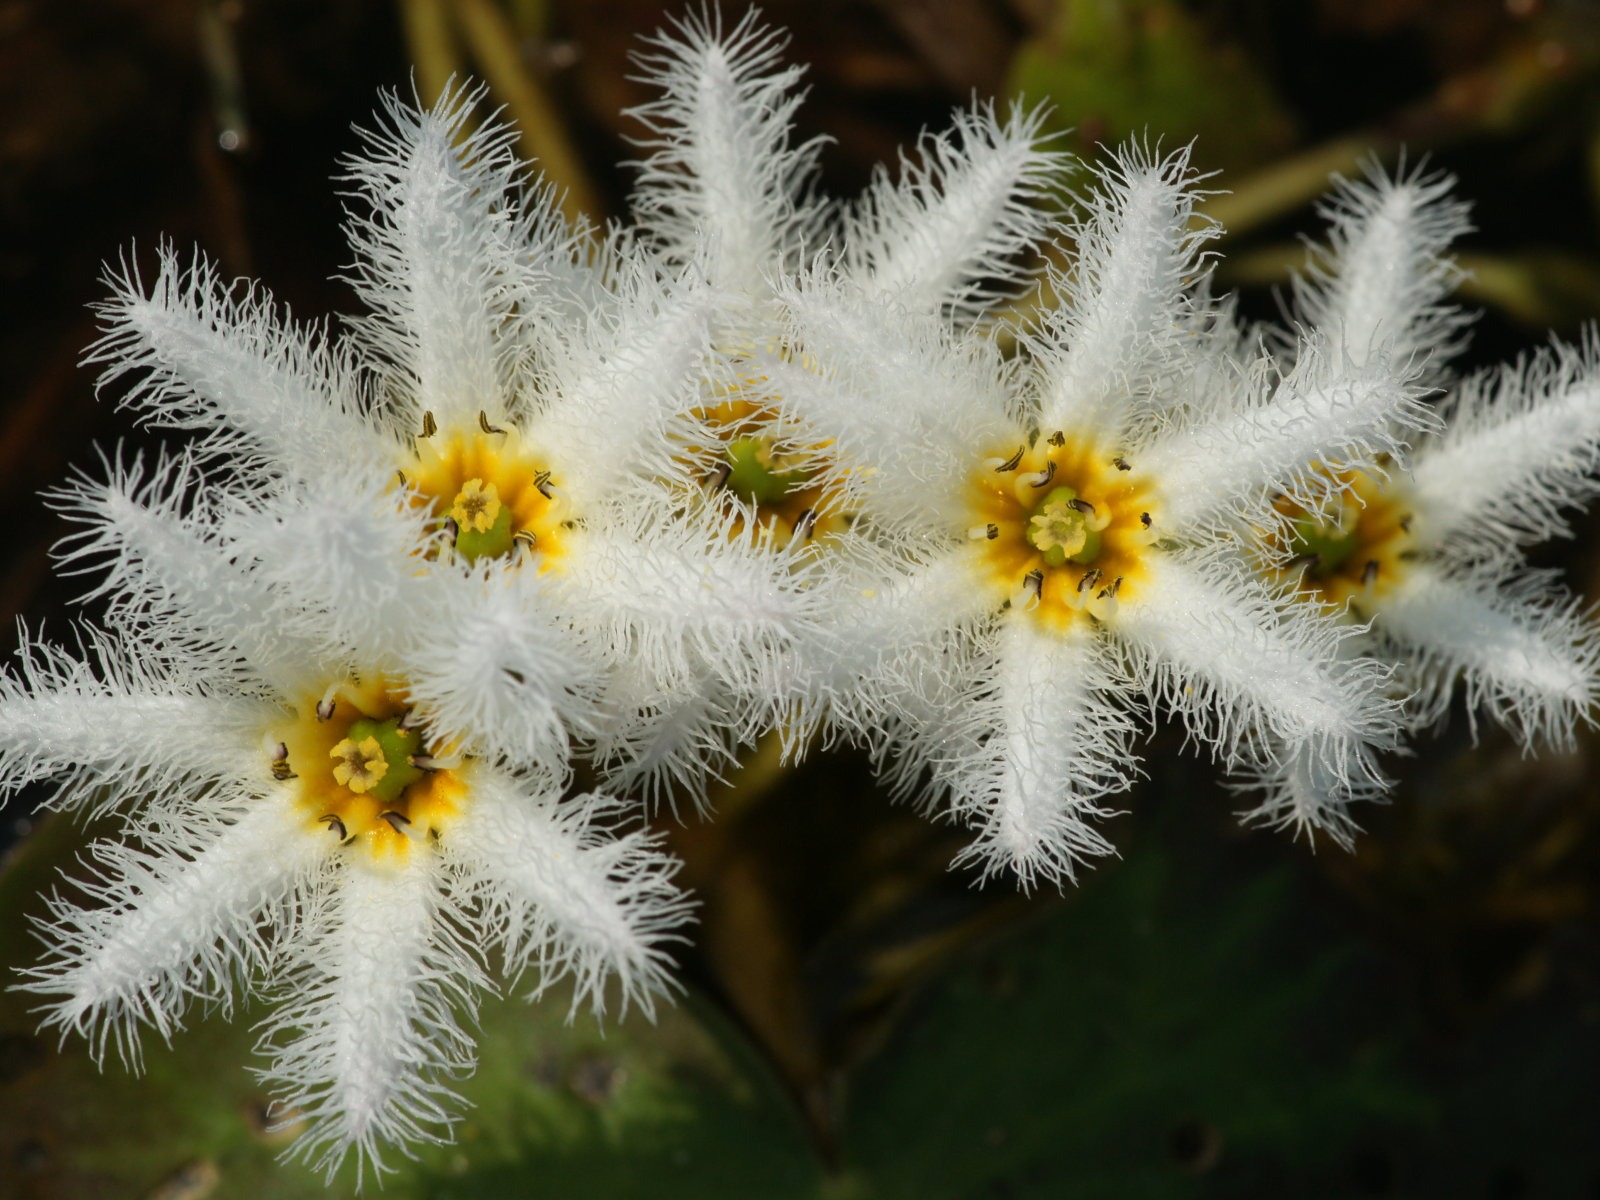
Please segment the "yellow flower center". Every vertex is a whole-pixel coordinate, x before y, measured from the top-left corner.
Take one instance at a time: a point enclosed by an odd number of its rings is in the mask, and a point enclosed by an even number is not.
[[[825,536],[842,530],[847,522],[831,489],[818,482],[817,459],[828,446],[801,447],[788,444],[773,431],[773,411],[757,402],[736,396],[699,414],[723,445],[723,455],[706,474],[703,484],[712,491],[721,490],[739,500],[744,511],[754,513],[755,523],[782,548],[795,537]]]
[[[1305,590],[1323,603],[1361,615],[1364,603],[1378,598],[1403,577],[1407,563],[1418,555],[1410,508],[1397,482],[1352,470],[1337,477],[1346,489],[1336,510],[1315,515],[1283,501],[1278,508],[1290,521],[1274,547],[1283,563],[1275,569],[1281,581]]]
[[[1041,620],[1058,624],[1086,615],[1109,620],[1119,603],[1136,595],[1146,573],[1146,553],[1157,537],[1156,489],[1124,459],[1087,440],[1056,431],[1025,444],[996,448],[972,474],[968,508],[974,520],[968,531],[984,576],[1014,606],[1035,612]]]
[[[407,853],[411,847],[438,835],[459,811],[466,797],[468,768],[454,761],[453,748],[431,748],[423,744],[421,732],[409,724],[410,706],[403,689],[381,679],[366,681],[348,679],[331,687],[321,696],[305,696],[286,725],[267,734],[270,772],[304,819],[341,843],[360,847],[377,858]]]
[[[559,565],[565,533],[573,524],[550,468],[525,445],[515,429],[493,425],[483,413],[475,427],[437,430],[431,414],[425,414],[422,432],[417,436],[414,453],[398,473],[399,483],[412,489],[415,503],[432,510],[455,555],[469,563],[485,557],[506,557],[533,551],[543,571]]]

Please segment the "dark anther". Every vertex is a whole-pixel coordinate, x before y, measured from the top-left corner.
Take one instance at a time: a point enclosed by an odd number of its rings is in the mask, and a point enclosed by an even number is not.
[[[521,543],[526,549],[531,550],[535,548],[537,541],[537,536],[533,531],[525,529],[520,529],[513,536],[513,541]]]
[[[812,534],[817,518],[814,508],[805,508],[796,518],[793,526],[794,532],[793,536],[802,540],[808,539]]]
[[[421,719],[417,709],[413,708],[405,711],[398,719],[396,723],[396,731],[403,734],[408,733],[417,727]]]
[[[1131,470],[1131,465],[1121,456],[1117,456],[1112,461],[1116,469],[1120,471],[1127,471]]]
[[[1025,446],[1019,446],[1011,456],[994,469],[998,473],[1009,472],[1017,468],[1025,451]]]
[[[419,436],[423,438],[427,438],[433,436],[437,430],[436,422],[433,414],[430,409],[423,413],[421,434]]]
[[[1087,516],[1093,516],[1095,513],[1095,507],[1089,502],[1080,498],[1074,498],[1066,502],[1068,506],[1078,513]]]
[[[393,810],[387,810],[379,814],[379,818],[385,821],[398,833],[405,833],[405,828],[411,825],[410,819],[400,812]]]
[[[1047,464],[1045,471],[1041,473],[1042,477],[1032,482],[1030,486],[1035,489],[1043,488],[1049,484],[1053,478],[1057,469],[1057,465],[1054,460],[1050,460]]]
[[[336,835],[337,839],[341,842],[345,841],[347,837],[347,829],[341,818],[335,814],[329,812],[318,819],[327,825]]]
[[[1095,587],[1102,576],[1103,572],[1101,568],[1095,567],[1086,572],[1079,582],[1076,590],[1080,593]]]
[[[1150,515],[1147,511],[1140,514],[1140,521],[1143,528],[1148,529],[1152,526],[1152,520]]]
[[[1379,571],[1379,564],[1377,560],[1368,560],[1362,569],[1361,582],[1363,587],[1369,587],[1376,581]]]
[[[1065,437],[1063,431],[1057,430],[1051,434],[1047,440],[1050,445],[1059,448],[1065,445]]]
[[[272,762],[287,760],[289,751],[286,742],[279,741],[275,748]]]
[[[478,417],[478,421],[481,431],[487,434],[500,434],[505,432],[504,429],[491,425],[484,410],[480,410]]]
[[[1029,591],[1035,599],[1039,598],[1042,592],[1043,574],[1041,570],[1033,569],[1024,577],[1023,584],[1024,588]]]
[[[985,534],[987,540],[994,540],[998,538],[999,534],[999,526],[993,522],[986,525]]]
[[[1400,517],[1398,523],[1400,530],[1405,533],[1410,533],[1414,518],[1414,514],[1408,513]]]
[[[329,697],[317,704],[315,711],[318,720],[324,722],[333,718],[336,702],[333,697]]]
[[[441,764],[435,759],[427,755],[415,754],[407,757],[408,764],[420,770],[431,772],[443,769]]]
[[[1288,566],[1290,572],[1297,569],[1303,571],[1316,565],[1320,561],[1320,557],[1315,551],[1296,556],[1289,561]],[[1313,576],[1320,573],[1312,571]]]
[[[448,541],[452,547],[456,544],[459,536],[459,523],[453,518],[446,518],[443,528]]]
[[[731,460],[723,459],[717,465],[713,473],[711,481],[713,487],[720,487],[725,485],[732,472],[733,466]]]
[[[403,470],[397,470],[396,472],[399,484],[402,488],[408,487],[408,480]]]
[[[1117,595],[1123,580],[1123,576],[1117,576],[1109,587],[1100,591],[1097,597],[1099,599],[1115,599]]]
[[[551,472],[546,470],[535,473],[534,486],[546,500],[553,498],[553,492],[550,485]],[[731,463],[728,468],[731,472]]]
[[[271,769],[274,779],[281,782],[298,778],[297,774],[293,771],[286,758],[285,759],[273,761],[271,765]]]

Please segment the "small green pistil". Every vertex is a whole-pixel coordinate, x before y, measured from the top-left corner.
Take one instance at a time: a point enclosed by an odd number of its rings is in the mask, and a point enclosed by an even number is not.
[[[482,557],[504,556],[510,553],[514,545],[513,513],[509,505],[499,504],[496,516],[486,529],[481,530],[459,527],[456,535],[455,552],[467,562],[473,562]]]
[[[410,784],[422,778],[425,772],[409,762],[411,756],[420,753],[420,744],[416,731],[400,729],[398,717],[381,722],[368,718],[359,718],[350,725],[347,737],[355,743],[362,744],[369,737],[376,741],[388,768],[365,792],[386,803],[394,802]]]
[[[774,470],[770,446],[761,438],[745,438],[728,442],[725,447],[730,466],[725,485],[739,497],[757,506],[777,505],[808,482],[804,470]]]
[[[1093,563],[1100,553],[1102,539],[1099,531],[1089,528],[1087,516],[1073,507],[1070,502],[1078,498],[1076,490],[1067,486],[1059,486],[1047,493],[1035,509],[1028,523],[1026,534],[1028,542],[1042,552],[1046,566],[1059,567],[1070,561],[1084,566]]]
[[[1308,517],[1294,523],[1290,546],[1293,558],[1300,559],[1316,558],[1313,575],[1322,576],[1337,570],[1358,549],[1359,539],[1356,523],[1351,521],[1348,531],[1341,525],[1327,525]]]

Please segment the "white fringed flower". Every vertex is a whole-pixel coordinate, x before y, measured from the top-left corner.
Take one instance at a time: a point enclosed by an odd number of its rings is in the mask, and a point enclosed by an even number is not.
[[[168,250],[152,283],[125,266],[101,312],[105,333],[90,355],[110,380],[131,377],[125,399],[153,424],[203,431],[198,453],[229,464],[228,503],[218,503],[225,538],[271,584],[306,594],[305,577],[317,580],[303,620],[333,637],[377,642],[404,628],[392,657],[449,738],[483,737],[524,761],[563,756],[569,733],[594,741],[623,776],[656,715],[703,694],[750,695],[753,679],[817,608],[785,553],[724,514],[682,503],[708,436],[697,418],[722,301],[688,271],[670,278],[620,234],[598,245],[564,227],[548,192],[524,193],[506,129],[490,125],[462,134],[471,98],[455,95],[425,114],[390,100],[382,127],[347,167],[361,206],[349,222],[355,288],[369,311],[339,337],[291,325],[258,290],[227,286],[204,261],[185,269]],[[595,722],[595,703],[573,705],[564,672],[548,670],[570,643],[583,643],[606,668],[590,675],[608,719]],[[668,756],[691,778],[699,746],[718,741],[720,720],[747,736],[751,718],[710,704]],[[412,614],[417,589],[449,592],[450,620],[428,627]]]
[[[669,881],[675,866],[644,833],[616,831],[620,805],[600,795],[564,801],[565,759],[526,759],[521,739],[498,740],[508,723],[498,716],[473,729],[469,709],[440,720],[428,697],[451,688],[460,664],[413,659],[414,675],[393,673],[421,639],[439,655],[450,638],[417,639],[409,629],[449,631],[460,618],[455,587],[411,589],[404,625],[357,641],[313,637],[304,612],[320,581],[304,578],[298,594],[268,580],[223,537],[214,482],[181,458],[150,472],[116,471],[108,484],[80,481],[64,492],[71,513],[91,527],[70,558],[106,559],[114,635],[91,633],[78,654],[29,639],[19,673],[0,678],[0,767],[8,790],[32,780],[65,777],[55,807],[117,811],[126,832],[89,847],[90,881],[54,899],[43,931],[50,949],[22,986],[44,998],[44,1024],[87,1036],[97,1059],[110,1049],[136,1067],[146,1030],[168,1039],[194,1002],[228,1011],[241,989],[277,1000],[262,1040],[271,1060],[262,1071],[288,1123],[305,1125],[291,1152],[333,1172],[348,1155],[381,1174],[389,1152],[444,1137],[459,1108],[451,1081],[472,1069],[471,1023],[491,952],[513,977],[532,968],[538,989],[570,976],[575,1004],[603,1011],[608,991],[647,1010],[668,985],[665,945],[686,916],[686,902]],[[561,675],[583,667],[581,653],[554,662],[545,650],[530,655]],[[452,579],[470,592],[481,576]]]
[[[1397,706],[1385,696],[1386,668],[1340,654],[1350,631],[1258,580],[1238,546],[1240,534],[1270,521],[1274,500],[1288,495],[1313,508],[1329,501],[1330,482],[1314,468],[1400,452],[1402,433],[1426,424],[1411,357],[1375,344],[1361,361],[1343,352],[1338,328],[1308,329],[1288,370],[1237,327],[1228,306],[1211,301],[1184,154],[1160,160],[1131,149],[1106,168],[1082,222],[1069,232],[1077,254],[1070,269],[1050,280],[1057,299],[1008,366],[988,340],[951,335],[947,325],[821,273],[783,292],[790,341],[759,364],[774,396],[812,428],[826,431],[836,468],[828,478],[857,523],[901,559],[896,571],[858,578],[853,600],[835,615],[832,644],[813,653],[837,726],[897,756],[901,783],[930,775],[934,794],[979,830],[967,857],[989,873],[1009,867],[1024,885],[1070,877],[1078,860],[1110,849],[1091,821],[1136,772],[1129,746],[1142,696],[1170,708],[1230,767],[1254,763],[1270,748],[1327,776],[1335,793],[1357,791],[1373,774],[1369,745],[1393,737]]]
[[[1567,513],[1600,492],[1600,344],[1592,334],[1579,349],[1560,345],[1466,380],[1440,405],[1444,431],[1417,441],[1411,471],[1354,473],[1346,499],[1334,512],[1302,515],[1279,546],[1286,574],[1303,580],[1305,597],[1353,620],[1369,624],[1359,649],[1397,665],[1411,725],[1418,729],[1442,718],[1459,683],[1472,719],[1484,711],[1530,749],[1539,744],[1570,746],[1578,724],[1593,724],[1600,695],[1600,632],[1550,572],[1528,566],[1524,548],[1546,538],[1568,534]]]

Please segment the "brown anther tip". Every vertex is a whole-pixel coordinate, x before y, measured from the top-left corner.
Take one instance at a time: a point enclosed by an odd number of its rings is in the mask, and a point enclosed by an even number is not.
[[[271,765],[272,774],[275,780],[281,782],[292,780],[298,777],[286,760],[275,760]]]
[[[1363,587],[1369,587],[1375,582],[1379,573],[1379,564],[1377,560],[1368,560],[1362,569],[1361,582]]]
[[[1024,587],[1037,597],[1042,593],[1043,573],[1038,569],[1032,569],[1024,578],[1023,583]]]
[[[435,418],[431,410],[425,410],[422,419],[422,427],[419,436],[423,438],[432,437],[437,431],[437,426]]]
[[[272,761],[279,762],[286,760],[289,752],[286,742],[279,741],[275,748]]]
[[[994,523],[987,523],[985,531],[986,540],[996,540],[999,535],[999,526]]]
[[[385,821],[397,832],[404,832],[405,827],[409,827],[412,823],[406,815],[394,810],[387,810],[379,814],[379,818]]]
[[[330,697],[316,704],[315,714],[318,721],[325,722],[333,718],[336,702],[334,698]]]
[[[796,517],[793,528],[794,536],[807,540],[812,534],[817,518],[815,508],[806,508]]]
[[[501,434],[506,431],[502,428],[490,424],[486,411],[480,410],[478,417],[478,421],[481,431],[487,434]]]
[[[549,483],[551,476],[551,471],[545,470],[536,473],[534,483],[536,489],[547,500],[553,498],[553,492]],[[728,468],[731,472],[731,463]]]
[[[409,482],[403,470],[397,470],[396,473],[398,480],[399,486],[403,488],[407,487]]]
[[[443,769],[438,761],[430,756],[422,754],[414,754],[407,757],[407,763],[418,769],[429,772],[433,772]]]
[[[1093,516],[1095,512],[1094,506],[1089,502],[1080,498],[1074,498],[1067,501],[1068,506],[1079,513],[1088,516]]]
[[[1048,485],[1053,478],[1057,470],[1057,465],[1054,460],[1050,460],[1047,464],[1046,468],[1041,474],[1042,477],[1033,481],[1030,486],[1035,489],[1039,489]]]
[[[1143,528],[1148,529],[1152,526],[1152,518],[1148,512],[1142,512],[1140,515],[1140,521]]]
[[[1107,591],[1107,593],[1111,598],[1115,598],[1118,594],[1123,580],[1123,576],[1117,576]]]
[[[406,735],[416,728],[421,721],[416,708],[406,710],[396,721],[396,731]]]
[[[453,518],[446,518],[443,528],[450,546],[455,546],[459,536],[459,523]]]
[[[535,548],[537,541],[537,536],[533,531],[525,529],[520,529],[513,536],[513,541],[521,543],[526,548],[530,550]]]
[[[1115,468],[1119,471],[1131,471],[1131,465],[1121,456],[1115,456],[1112,461]]]
[[[337,814],[329,813],[318,818],[320,822],[324,823],[335,833],[338,840],[342,842],[347,838],[347,829],[341,818]]]
[[[1058,448],[1064,446],[1065,442],[1065,436],[1063,431],[1057,430],[1050,434],[1047,440],[1050,445]]]
[[[1025,451],[1026,446],[1019,446],[1011,456],[994,469],[997,474],[1011,471],[1017,468]]]
[[[1076,590],[1080,593],[1093,588],[1097,585],[1103,573],[1101,568],[1095,567],[1086,572],[1084,576],[1080,579]]]

